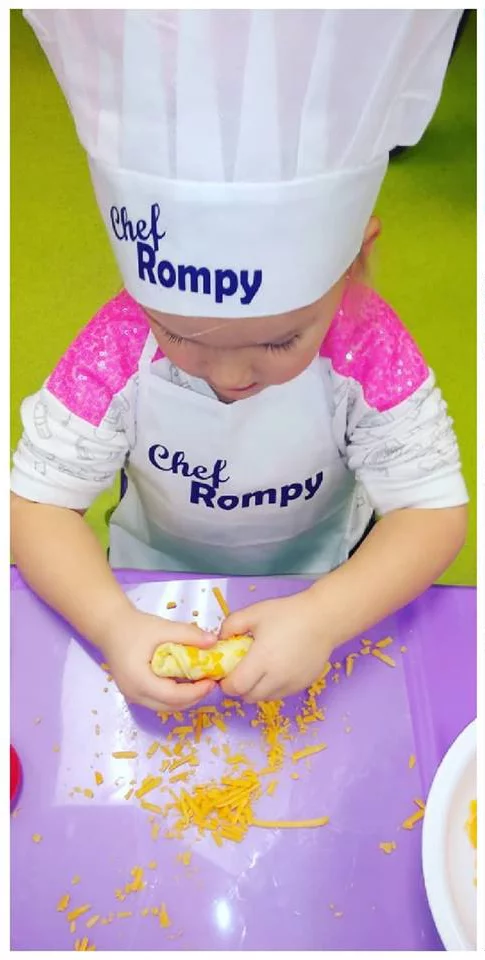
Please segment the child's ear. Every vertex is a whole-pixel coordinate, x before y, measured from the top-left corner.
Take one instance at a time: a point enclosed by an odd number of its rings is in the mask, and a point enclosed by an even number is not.
[[[370,256],[374,244],[382,232],[382,226],[380,221],[376,216],[372,216],[369,220],[365,231],[361,249],[361,255],[366,259]]]

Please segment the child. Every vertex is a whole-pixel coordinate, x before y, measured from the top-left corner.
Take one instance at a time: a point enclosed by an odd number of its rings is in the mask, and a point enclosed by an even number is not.
[[[94,187],[126,288],[99,311],[76,339],[39,392],[22,403],[24,435],[14,456],[12,526],[14,558],[31,587],[102,651],[125,697],[157,710],[189,707],[211,692],[211,681],[182,685],[154,677],[148,666],[155,646],[165,641],[211,645],[213,635],[136,611],[117,584],[103,550],[81,517],[122,469],[122,498],[110,521],[110,565],[217,574],[301,574],[316,578],[312,587],[290,598],[260,603],[227,618],[221,635],[250,631],[256,639],[250,652],[222,685],[250,702],[289,695],[313,682],[336,647],[418,595],[449,565],[465,540],[467,498],[455,437],[433,374],[392,309],[362,283],[363,270],[381,226],[372,213],[392,145],[417,142],[436,106],[459,15],[444,11],[109,11],[31,11],[29,15],[68,99],[89,159]]]

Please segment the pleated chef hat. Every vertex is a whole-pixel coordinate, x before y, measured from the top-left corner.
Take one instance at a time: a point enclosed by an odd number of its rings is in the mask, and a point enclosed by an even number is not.
[[[459,11],[419,10],[28,10],[26,12],[67,99],[89,161],[96,197],[127,289],[142,305],[174,314],[194,316],[247,317],[285,312],[314,302],[336,282],[357,255],[385,173],[391,147],[417,143],[435,110],[459,18]]]

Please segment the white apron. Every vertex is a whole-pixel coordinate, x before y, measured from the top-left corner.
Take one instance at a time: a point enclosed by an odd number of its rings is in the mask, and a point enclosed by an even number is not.
[[[268,388],[255,396],[229,404],[161,379],[151,363],[155,343],[149,335],[140,364],[135,443],[126,469],[127,489],[110,520],[110,560],[111,566],[228,575],[319,575],[342,563],[370,520],[372,510],[353,474],[347,470],[332,433],[330,383],[323,378],[318,358],[300,376],[283,385]]]

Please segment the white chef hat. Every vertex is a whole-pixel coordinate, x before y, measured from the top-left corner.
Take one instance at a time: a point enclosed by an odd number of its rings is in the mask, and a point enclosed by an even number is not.
[[[391,147],[417,143],[435,110],[461,11],[417,10],[87,10],[25,10],[63,90],[87,155],[97,199],[127,290],[143,305],[170,313],[194,316],[247,317],[286,312],[314,302],[336,282],[357,255],[385,173]]]

